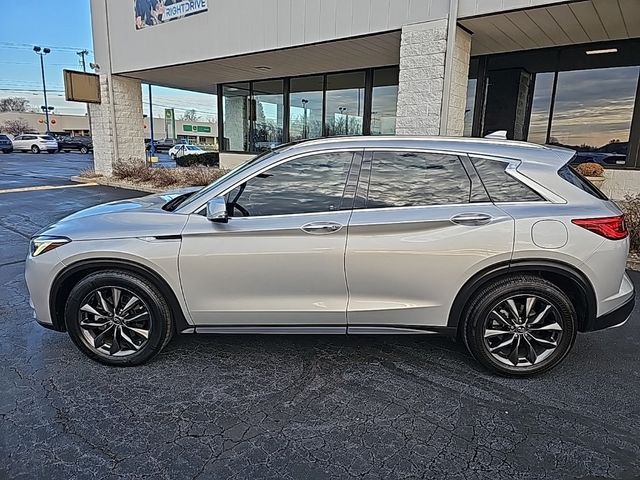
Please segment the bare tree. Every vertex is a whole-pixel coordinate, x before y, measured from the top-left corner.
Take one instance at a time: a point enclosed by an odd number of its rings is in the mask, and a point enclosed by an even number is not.
[[[189,109],[191,110],[186,110],[182,116],[181,120],[194,122],[198,121],[200,117],[195,109]]]
[[[0,132],[8,133],[14,136],[21,135],[21,134],[31,132],[32,130],[27,121],[26,122],[23,118],[19,118],[14,120],[8,120],[1,124],[0,125]]]
[[[9,97],[0,99],[0,112],[25,112],[32,111],[28,100],[24,98],[18,97]]]

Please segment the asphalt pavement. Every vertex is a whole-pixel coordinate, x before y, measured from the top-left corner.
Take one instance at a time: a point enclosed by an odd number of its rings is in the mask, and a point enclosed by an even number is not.
[[[480,369],[461,345],[444,338],[425,336],[187,336],[175,338],[157,358],[145,366],[125,369],[109,368],[90,361],[76,349],[67,335],[43,329],[32,318],[23,273],[29,235],[72,211],[106,201],[140,195],[136,192],[97,186],[11,191],[15,188],[71,185],[67,178],[90,165],[91,155],[69,154],[0,154],[0,269],[0,479],[233,478],[313,479],[320,478],[402,479],[406,478],[525,479],[627,479],[640,478],[640,315],[637,309],[624,327],[580,336],[564,364],[544,376],[523,380],[500,378]],[[640,274],[631,273],[634,282],[640,285]]]

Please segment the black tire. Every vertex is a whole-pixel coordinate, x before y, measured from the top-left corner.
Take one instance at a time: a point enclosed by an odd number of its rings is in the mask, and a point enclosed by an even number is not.
[[[523,377],[543,373],[555,367],[568,355],[575,341],[577,330],[577,316],[575,308],[568,297],[552,283],[533,275],[515,275],[497,281],[483,288],[475,294],[468,305],[462,332],[464,341],[471,354],[484,366],[504,376]],[[508,300],[512,300],[520,314],[517,318],[509,307]],[[524,313],[529,298],[534,298],[529,315]],[[546,308],[546,312],[539,323],[535,322]],[[496,350],[510,340],[514,342]],[[540,328],[543,322],[549,322],[544,328]],[[553,330],[546,328],[553,324]],[[549,347],[555,343],[555,350]],[[506,333],[496,334],[498,330]],[[513,358],[517,358],[514,365]],[[520,354],[524,353],[522,360]]]
[[[39,154],[40,152],[40,148],[36,145],[32,145],[30,149],[31,153],[35,154]]]
[[[149,281],[131,273],[114,270],[110,270],[90,274],[78,282],[71,291],[67,300],[65,308],[65,319],[67,330],[71,338],[78,348],[89,357],[101,363],[112,366],[133,366],[143,364],[159,353],[166,345],[174,334],[173,321],[170,308],[167,302],[157,288]],[[116,287],[139,298],[148,312],[149,325],[148,338],[138,351],[122,356],[115,356],[101,351],[90,345],[86,330],[81,327],[80,323],[85,315],[80,309],[98,289],[108,289]]]
[[[50,149],[46,151],[50,154],[54,154],[57,153],[57,150],[55,149]]]
[[[7,154],[12,153],[13,149],[5,149],[4,148],[3,153]]]
[[[88,149],[87,147],[83,146],[80,149],[80,153],[83,154],[87,154],[89,150]]]

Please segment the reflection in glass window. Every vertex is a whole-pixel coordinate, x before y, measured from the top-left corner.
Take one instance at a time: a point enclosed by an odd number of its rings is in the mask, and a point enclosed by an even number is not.
[[[373,79],[371,122],[371,135],[395,135],[397,98],[398,94],[399,72],[399,68],[387,68],[374,70]]]
[[[283,89],[283,80],[272,80],[268,81],[253,82],[254,107],[255,109],[253,128],[252,150],[257,152],[269,150],[282,143],[283,139],[284,102]]]
[[[224,133],[224,141],[223,145],[225,150],[238,151],[247,151],[249,134],[248,111],[248,100],[250,96],[250,90],[249,83],[238,83],[238,84],[223,85],[223,92],[222,113]]]
[[[226,199],[230,216],[260,216],[309,213],[339,210],[353,154],[348,152],[318,154],[303,157],[278,165],[246,182],[246,186],[238,187],[227,194]]]
[[[557,89],[551,128],[550,143],[568,146],[588,156],[589,160],[607,164],[615,164],[625,160],[628,143],[636,89],[640,67],[634,66],[560,72],[558,76]]]
[[[475,106],[475,99],[477,83],[477,79],[471,77],[468,81],[467,90],[466,103],[464,115],[464,127],[463,136],[472,136],[472,131],[473,121]]]
[[[538,194],[522,183],[513,177],[507,174],[505,170],[509,163],[499,161],[472,157],[471,159],[490,197],[493,202],[514,202],[537,201],[544,200]]]
[[[376,152],[373,156],[368,198],[367,208],[400,207],[428,205],[440,205],[464,203],[469,203],[470,191],[470,180],[457,156],[443,154]]]
[[[531,111],[527,141],[542,144],[546,143],[547,138],[548,120],[551,103],[554,77],[554,72],[536,73]]]
[[[365,80],[365,72],[353,72],[349,73],[327,75],[326,109],[325,116],[326,132],[327,136],[348,135],[363,135],[363,123]]]
[[[317,138],[322,136],[323,90],[323,76],[315,76],[313,77],[293,78],[290,82],[290,140],[295,141],[312,138]]]

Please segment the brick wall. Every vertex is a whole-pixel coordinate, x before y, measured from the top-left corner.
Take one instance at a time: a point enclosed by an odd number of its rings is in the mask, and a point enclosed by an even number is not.
[[[457,27],[455,39],[455,45],[452,60],[453,64],[451,77],[450,94],[448,101],[448,107],[447,128],[446,135],[457,136],[462,136],[464,132],[464,118],[466,106],[467,90],[469,68],[471,47],[471,35],[463,29]]]
[[[140,81],[106,74],[100,74],[101,104],[90,105],[94,151],[94,167],[96,172],[108,175],[111,174],[113,164],[117,159],[128,160],[144,161],[145,155],[141,85]],[[111,103],[111,98],[109,84],[110,79],[113,83],[113,107]]]
[[[399,88],[398,95],[396,133],[400,135],[438,135],[440,130],[440,122],[444,76],[447,29],[447,20],[438,20],[403,27],[401,35]]]

